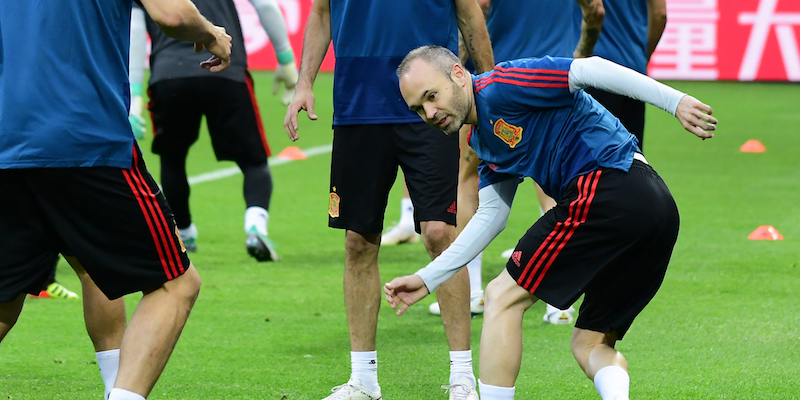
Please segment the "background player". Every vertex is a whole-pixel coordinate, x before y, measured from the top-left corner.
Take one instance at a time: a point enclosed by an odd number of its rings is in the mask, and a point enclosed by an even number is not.
[[[376,2],[368,0],[316,0],[306,25],[302,63],[295,97],[288,109],[284,125],[291,140],[297,140],[297,113],[304,108],[311,120],[316,119],[312,87],[322,61],[332,39],[337,58],[334,73],[334,130],[329,211],[329,226],[345,230],[346,257],[344,279],[345,303],[350,334],[352,375],[347,384],[336,387],[329,399],[379,399],[381,394],[377,378],[376,332],[380,298],[378,254],[388,193],[396,179],[398,165],[402,167],[415,208],[417,226],[430,257],[438,255],[455,237],[456,194],[458,159],[457,137],[448,138],[422,123],[401,100],[393,70],[408,51],[421,44],[441,44],[457,50],[459,28],[462,32],[469,51],[481,71],[494,66],[485,21],[475,0],[436,0],[421,2]],[[442,318],[451,352],[450,397],[477,399],[470,347],[469,289],[466,271],[447,282],[437,293],[442,306]]]
[[[195,3],[201,13],[226,26],[233,39],[231,65],[227,70],[212,76],[195,67],[202,56],[195,52],[191,44],[171,38],[160,31],[152,19],[147,18],[147,29],[152,41],[152,52],[150,58],[151,74],[149,84],[150,109],[154,125],[153,152],[160,155],[161,167],[161,184],[173,210],[179,231],[188,251],[197,251],[198,229],[192,221],[189,204],[190,189],[186,172],[186,161],[190,147],[198,138],[201,120],[205,115],[217,160],[234,160],[244,174],[243,191],[246,205],[244,226],[247,252],[259,261],[278,261],[278,256],[268,235],[269,206],[272,194],[273,182],[267,159],[270,153],[253,90],[252,78],[248,72],[243,36],[233,0],[196,0]]]

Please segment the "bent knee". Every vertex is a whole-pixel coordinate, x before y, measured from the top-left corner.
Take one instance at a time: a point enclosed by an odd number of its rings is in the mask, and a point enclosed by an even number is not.
[[[485,312],[487,315],[506,310],[510,310],[514,309],[523,312],[533,305],[536,299],[530,292],[520,286],[509,276],[505,270],[501,275],[491,281],[487,286],[485,293]]]

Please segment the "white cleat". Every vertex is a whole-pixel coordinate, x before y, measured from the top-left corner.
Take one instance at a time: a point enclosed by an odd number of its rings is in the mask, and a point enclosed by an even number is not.
[[[475,317],[477,315],[484,313],[484,294],[482,290],[472,296],[470,300],[470,306],[471,316]],[[441,315],[441,311],[438,301],[429,306],[429,313],[436,315]]]
[[[382,400],[381,394],[372,392],[361,386],[360,380],[354,379],[342,385],[337,386],[331,389],[333,393],[329,396],[322,400]]]
[[[403,225],[398,224],[390,228],[381,238],[381,245],[387,246],[405,243],[411,243],[409,244],[417,243],[420,239],[420,234],[416,233],[413,226]]]
[[[547,304],[547,308],[545,313],[543,317],[543,321],[555,325],[563,325],[572,324],[574,320],[574,315],[575,309],[571,306],[565,310],[561,310],[551,305]]]
[[[442,386],[442,389],[446,389],[449,394],[449,400],[480,400],[476,389],[465,384],[456,384],[454,385],[446,385]]]
[[[501,257],[504,259],[508,260],[512,255],[515,248],[511,248],[501,253]]]

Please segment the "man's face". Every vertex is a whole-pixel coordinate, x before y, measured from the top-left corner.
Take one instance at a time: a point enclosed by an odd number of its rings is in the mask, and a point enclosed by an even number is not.
[[[400,78],[400,86],[401,94],[411,110],[416,112],[429,124],[437,127],[447,134],[457,133],[469,114],[470,109],[467,92],[450,76],[446,76],[440,71],[433,68],[426,62],[420,59],[416,59],[410,64],[408,72]]]

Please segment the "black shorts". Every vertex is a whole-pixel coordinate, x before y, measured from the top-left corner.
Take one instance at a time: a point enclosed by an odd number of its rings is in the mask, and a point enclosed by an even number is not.
[[[608,92],[595,88],[588,88],[584,90],[600,103],[618,119],[619,119],[623,126],[639,140],[639,148],[643,150],[643,137],[645,121],[645,105],[643,102],[621,95]]]
[[[380,233],[383,229],[383,221],[389,193],[397,177],[398,166],[402,168],[414,209],[414,218],[417,232],[420,232],[420,221],[441,221],[455,226],[459,152],[457,135],[446,135],[440,130],[425,123],[419,123],[370,125],[334,126],[334,134],[331,166],[329,216],[329,226],[364,233]]]
[[[679,220],[677,207],[667,187],[655,171],[648,165],[635,159],[629,172],[613,169],[600,169],[573,179],[558,204],[535,223],[519,241],[506,268],[518,284],[549,304],[564,309],[572,305],[581,295],[585,295],[575,327],[606,333],[615,331],[621,340],[635,318],[651,300],[661,285],[678,234]]]
[[[0,235],[0,245],[0,302],[11,301],[22,293],[37,293],[53,269],[53,259],[58,253],[76,257],[107,297],[114,299],[129,293],[156,288],[184,273],[190,264],[179,237],[172,213],[163,195],[145,167],[139,149],[135,146],[133,166],[129,169],[105,167],[13,169],[0,170]]]
[[[202,117],[205,116],[214,151],[218,160],[228,160],[243,164],[264,164],[271,153],[264,131],[253,87],[252,79],[248,73],[245,83],[218,77],[199,77],[164,80],[153,84],[148,91],[150,102],[148,106],[151,113],[154,134],[152,149],[155,154],[185,153],[194,142],[198,139]]]

